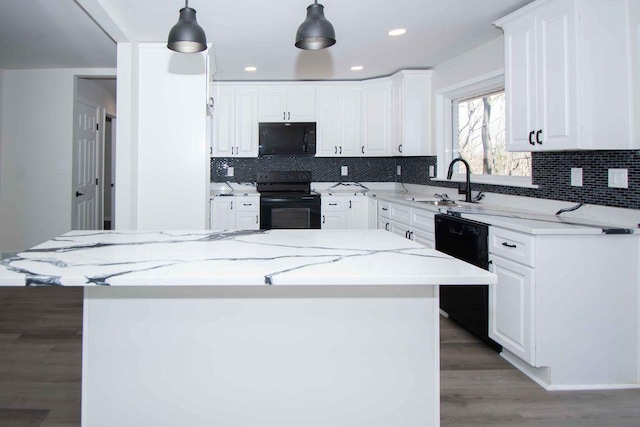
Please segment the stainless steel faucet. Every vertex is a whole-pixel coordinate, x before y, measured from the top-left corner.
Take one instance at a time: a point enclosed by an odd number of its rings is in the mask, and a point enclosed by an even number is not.
[[[470,172],[470,167],[467,161],[461,158],[456,158],[450,163],[448,168],[447,179],[450,180],[453,174],[453,167],[456,162],[461,162],[465,165],[466,169],[466,189],[465,202],[472,203],[471,191]]]

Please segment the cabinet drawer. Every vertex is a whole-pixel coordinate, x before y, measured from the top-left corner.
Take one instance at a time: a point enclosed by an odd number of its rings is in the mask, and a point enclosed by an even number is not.
[[[493,254],[499,255],[509,260],[528,266],[535,266],[535,239],[533,236],[491,226],[489,232],[490,239],[489,246],[489,251]]]
[[[431,234],[435,233],[435,228],[434,219],[435,213],[431,211],[423,209],[411,208],[411,220],[410,224],[412,228],[416,228],[430,232]]]
[[[329,200],[322,200],[321,203],[321,208],[323,212],[332,211],[341,211],[345,210],[346,204],[346,199],[333,199]]]
[[[411,217],[410,212],[411,208],[409,206],[392,203],[389,206],[389,213],[390,211],[389,218],[391,219],[409,225]]]
[[[259,199],[254,198],[240,197],[235,198],[235,204],[234,208],[239,212],[259,212]]]
[[[378,200],[377,203],[377,207],[378,217],[381,218],[389,218],[390,216],[390,208],[389,210],[390,203],[386,201]]]

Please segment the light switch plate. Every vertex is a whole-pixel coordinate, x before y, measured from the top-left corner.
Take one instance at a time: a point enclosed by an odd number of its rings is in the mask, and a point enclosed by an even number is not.
[[[608,187],[615,188],[628,188],[628,169],[608,169]]]
[[[583,186],[583,169],[581,168],[571,168],[571,186],[577,186],[579,187]]]
[[[348,174],[348,166],[342,166],[341,169],[341,175],[343,176],[347,176]]]
[[[227,167],[227,176],[229,177],[233,177],[234,175],[234,167]]]
[[[401,174],[401,166],[399,165],[397,165],[397,169],[396,172],[399,177]]]
[[[434,178],[435,176],[435,167],[432,165],[430,165],[429,168],[429,176],[430,178]]]

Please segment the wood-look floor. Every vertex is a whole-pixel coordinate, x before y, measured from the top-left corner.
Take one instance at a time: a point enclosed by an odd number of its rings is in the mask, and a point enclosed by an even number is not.
[[[0,427],[43,426],[80,426],[82,297],[82,288],[0,288]],[[578,426],[640,426],[640,390],[568,392],[546,392],[469,334],[443,317],[441,329],[441,412],[442,426],[540,426],[549,427]]]

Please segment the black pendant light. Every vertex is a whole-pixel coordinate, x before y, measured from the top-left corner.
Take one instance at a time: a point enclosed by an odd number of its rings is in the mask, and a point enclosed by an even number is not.
[[[207,44],[205,32],[198,24],[196,20],[196,11],[188,6],[188,0],[185,0],[185,7],[180,10],[179,20],[172,28],[169,34],[167,47],[171,50],[183,53],[195,53],[203,51],[207,49]]]
[[[317,50],[329,47],[336,43],[335,32],[333,26],[324,16],[324,7],[315,0],[314,4],[307,7],[307,15],[305,20],[299,27],[296,36],[295,46],[301,49],[310,50]]]

